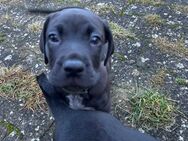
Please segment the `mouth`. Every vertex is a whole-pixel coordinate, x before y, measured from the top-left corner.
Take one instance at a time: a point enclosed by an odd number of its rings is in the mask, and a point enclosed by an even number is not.
[[[67,87],[63,87],[62,90],[68,94],[74,95],[87,94],[88,92],[88,88],[83,88],[76,86],[71,86]]]

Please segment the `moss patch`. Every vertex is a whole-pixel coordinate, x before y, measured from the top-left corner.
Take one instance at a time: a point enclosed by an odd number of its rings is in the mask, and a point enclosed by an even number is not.
[[[159,37],[155,39],[153,39],[153,42],[156,46],[157,47],[161,50],[160,51],[167,53],[169,53],[173,55],[184,57],[188,57],[188,48],[185,47],[185,43],[181,40],[177,40],[176,42],[172,42],[170,41],[165,37]]]
[[[56,0],[54,1],[65,3],[79,3],[81,1],[79,0]]]
[[[136,3],[140,4],[149,5],[155,6],[159,6],[165,4],[164,0],[128,0],[128,4],[138,4]]]
[[[145,16],[144,17],[144,18],[148,24],[155,26],[158,26],[164,23],[164,21],[161,17],[160,15],[154,14],[149,14]]]
[[[159,70],[156,74],[154,74],[151,79],[152,84],[156,87],[157,86],[163,86],[165,84],[165,80],[167,71],[163,69]]]
[[[41,31],[42,27],[42,23],[38,21],[37,21],[35,22],[34,22],[30,24],[28,24],[28,30],[31,32],[35,32],[33,33]]]
[[[6,35],[0,32],[0,43],[4,42],[6,38]]]
[[[55,1],[65,5],[75,6],[79,6],[81,4],[81,0],[55,0]]]
[[[14,5],[18,3],[19,2],[21,1],[19,0],[0,0],[0,4],[14,4]]]
[[[89,8],[93,11],[98,14],[106,14],[111,13],[115,14],[116,12],[116,7],[111,3],[99,3],[96,5],[91,5]]]
[[[24,101],[24,103],[25,107],[31,110],[35,110],[37,108],[44,110],[45,106],[45,101],[38,85],[36,82],[35,77],[31,73],[27,71],[23,71],[21,68],[17,67],[9,68],[9,69],[1,67],[0,74],[0,96],[5,98],[14,99],[20,99]]]
[[[4,127],[6,130],[6,136],[8,136],[12,133],[15,132],[16,134],[16,136],[20,136],[21,134],[21,133],[20,129],[13,124],[9,122],[2,120],[0,120],[0,126]]]
[[[141,91],[140,91],[132,97],[130,98],[129,103],[131,108],[130,113],[131,113],[128,119],[131,123],[133,126],[137,126],[147,130],[148,129],[159,128],[163,128],[170,125],[170,124],[174,123],[175,119],[175,113],[177,108],[176,108],[174,103],[165,96],[156,91],[152,90],[143,90]]]
[[[188,15],[188,5],[181,5],[175,4],[171,6],[173,7],[172,8],[177,11],[179,11],[183,13]]]
[[[125,59],[127,59],[123,53],[118,52],[114,52],[114,55],[118,60],[123,62],[127,60]]]
[[[178,85],[184,86],[188,86],[188,80],[183,78],[176,78],[175,81]]]
[[[118,23],[110,22],[109,24],[114,36],[118,38],[124,38],[135,39],[136,38],[134,33],[130,32],[132,31],[127,30],[123,27],[117,24]]]
[[[6,14],[1,15],[0,20],[1,20],[0,23],[4,23],[8,21],[12,21],[12,18],[8,12],[4,13]]]

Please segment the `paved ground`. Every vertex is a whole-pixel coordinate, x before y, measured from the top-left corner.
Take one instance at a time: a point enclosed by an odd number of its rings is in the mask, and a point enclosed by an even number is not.
[[[20,65],[32,71],[34,74],[40,72],[44,67],[43,59],[38,47],[39,37],[42,25],[46,15],[34,15],[27,12],[26,8],[31,7],[48,7],[53,9],[68,5],[81,5],[93,10],[105,19],[109,20],[114,29],[115,45],[116,49],[113,58],[112,74],[113,88],[113,113],[126,124],[126,112],[116,106],[122,103],[122,99],[126,97],[126,92],[130,88],[134,88],[135,83],[140,86],[157,88],[175,100],[180,108],[183,114],[178,114],[174,123],[169,127],[161,129],[155,129],[148,131],[151,135],[165,141],[187,141],[188,139],[188,114],[188,26],[188,0],[162,0],[157,3],[153,1],[141,0],[130,0],[126,1],[120,0],[103,0],[99,1],[95,0],[67,0],[58,0],[54,1],[46,0],[1,0],[0,5],[0,66],[8,67]],[[1,97],[0,102],[0,120],[4,120],[8,122],[11,130],[11,124],[20,131],[22,135],[18,137],[15,132],[8,135],[3,124],[0,124],[0,140],[7,141],[34,141],[40,140],[42,141],[51,140],[53,131],[52,118],[48,111],[43,111],[39,109],[34,111],[24,109],[22,100],[9,100]],[[135,71],[140,73],[136,76],[134,74]]]

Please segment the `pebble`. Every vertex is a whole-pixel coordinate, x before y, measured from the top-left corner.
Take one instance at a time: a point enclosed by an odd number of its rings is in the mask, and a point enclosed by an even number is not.
[[[179,69],[183,69],[184,67],[185,66],[181,63],[177,63],[179,64],[176,64],[176,67]]]
[[[107,4],[104,3],[98,3],[97,6],[103,6]]]
[[[153,34],[152,37],[153,38],[155,39],[159,37],[158,36],[157,34]]]
[[[23,129],[21,132],[24,136],[25,132]]]
[[[9,55],[4,58],[5,61],[10,60],[12,59],[12,55]]]
[[[136,47],[140,47],[142,45],[138,42],[134,43],[136,44],[131,44]]]
[[[40,66],[37,64],[36,63],[35,68],[38,68]]]
[[[147,58],[141,57],[141,62],[144,63],[149,60],[151,59]]]
[[[22,103],[18,105],[23,106],[25,105]]]
[[[16,135],[16,132],[14,131],[10,133],[10,136],[13,137]]]
[[[141,128],[137,129],[142,133],[145,133],[145,131]]]
[[[179,141],[184,141],[184,138],[181,136],[179,136]]]
[[[31,139],[31,141],[40,141],[40,139],[38,138],[35,138]]]
[[[133,9],[137,9],[137,6],[134,5],[130,8]]]
[[[35,129],[35,131],[39,131],[39,127],[38,125]]]

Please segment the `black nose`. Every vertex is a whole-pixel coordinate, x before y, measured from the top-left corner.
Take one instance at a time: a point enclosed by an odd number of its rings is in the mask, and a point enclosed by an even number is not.
[[[82,61],[78,60],[66,60],[63,65],[63,68],[65,72],[72,74],[78,74],[84,71],[84,65]]]

